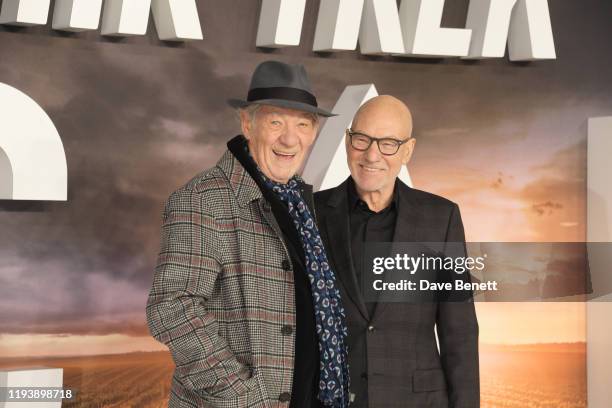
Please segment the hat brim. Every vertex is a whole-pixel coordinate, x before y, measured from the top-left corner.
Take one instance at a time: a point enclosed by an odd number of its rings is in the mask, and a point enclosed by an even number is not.
[[[246,107],[253,104],[257,104],[270,105],[285,108],[298,110],[316,114],[325,117],[339,116],[333,113],[308,104],[300,102],[281,99],[264,99],[250,102],[248,101],[237,99],[230,99],[226,102],[231,106],[237,109]]]

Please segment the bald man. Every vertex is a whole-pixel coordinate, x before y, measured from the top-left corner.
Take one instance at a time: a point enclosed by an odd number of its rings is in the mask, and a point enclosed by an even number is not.
[[[361,107],[346,134],[346,150],[351,176],[338,187],[315,193],[315,206],[322,238],[340,282],[341,295],[347,316],[349,361],[352,407],[387,408],[392,407],[439,408],[479,408],[478,326],[471,294],[462,302],[379,302],[364,296],[365,274],[373,274],[364,268],[360,260],[368,242],[429,242],[441,243],[456,242],[465,255],[464,231],[458,206],[445,198],[411,188],[398,179],[399,170],[410,161],[416,142],[412,135],[412,115],[405,104],[393,96],[379,96],[370,100]],[[461,278],[469,281],[469,272]],[[436,329],[439,340],[439,351],[436,342]]]

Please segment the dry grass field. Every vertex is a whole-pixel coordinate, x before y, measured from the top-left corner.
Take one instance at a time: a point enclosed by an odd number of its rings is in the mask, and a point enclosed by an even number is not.
[[[571,344],[547,344],[531,346],[481,346],[481,391],[483,408],[586,408],[586,378],[585,343]],[[65,388],[77,389],[77,400],[64,403],[63,407],[125,407],[150,408],[166,406],[173,366],[170,355],[166,352],[152,352],[84,357],[38,358],[17,358],[0,360],[0,368],[46,366],[64,368]]]
[[[5,367],[19,368],[36,366],[57,367],[64,367],[64,380],[65,388],[76,389],[76,400],[64,402],[63,407],[90,407],[94,408],[111,407],[157,408],[167,406],[167,398],[173,367],[173,362],[168,352],[147,352],[112,355],[106,355],[85,357],[39,358],[19,358],[0,360],[0,368]]]
[[[549,344],[522,346],[481,346],[481,408],[587,408],[586,347],[585,343],[574,343],[572,344]]]

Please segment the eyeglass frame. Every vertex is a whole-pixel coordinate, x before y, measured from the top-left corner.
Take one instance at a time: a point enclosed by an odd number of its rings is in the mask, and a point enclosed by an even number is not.
[[[355,131],[350,128],[346,128],[346,133],[349,137],[350,144],[353,149],[364,152],[368,150],[372,145],[375,140],[379,151],[383,155],[388,156],[392,156],[397,154],[402,145],[412,139],[412,135],[403,140],[399,140],[391,137],[377,138],[372,137],[364,133]],[[359,149],[355,147],[352,142],[354,135],[358,135],[365,136],[369,141],[367,148],[363,149]],[[382,152],[380,145],[380,141],[392,141],[397,143],[397,150],[393,153],[386,153]]]

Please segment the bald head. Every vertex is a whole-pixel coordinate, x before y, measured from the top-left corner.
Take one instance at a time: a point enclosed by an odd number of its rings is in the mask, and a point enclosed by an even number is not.
[[[357,131],[362,127],[366,127],[370,129],[374,127],[378,129],[378,134],[393,137],[400,139],[405,139],[411,136],[413,127],[412,116],[407,106],[399,99],[389,95],[380,95],[369,100],[360,107],[354,118],[352,128]],[[392,134],[387,132],[393,131]]]

